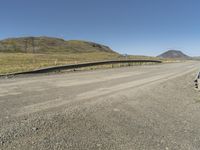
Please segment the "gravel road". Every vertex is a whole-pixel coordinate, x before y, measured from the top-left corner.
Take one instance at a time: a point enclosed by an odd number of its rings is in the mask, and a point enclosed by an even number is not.
[[[59,150],[200,150],[200,92],[195,90],[193,81],[197,72],[200,68],[200,63],[189,61],[188,62],[146,66],[140,66],[102,70],[62,74],[29,76],[23,76],[10,79],[0,79],[0,150],[8,149],[31,150],[48,150],[52,149]]]

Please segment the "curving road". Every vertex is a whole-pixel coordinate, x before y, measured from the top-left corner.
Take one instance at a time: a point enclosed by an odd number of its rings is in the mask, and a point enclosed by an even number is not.
[[[197,71],[200,67],[200,63],[189,61],[188,62],[146,66],[140,66],[103,70],[61,74],[29,76],[21,76],[11,79],[0,79],[0,149],[18,149],[22,150],[31,149],[47,149],[59,149],[84,150],[89,149],[94,150],[98,149],[107,150],[176,150],[200,150],[200,95],[198,91],[194,89],[193,80]]]

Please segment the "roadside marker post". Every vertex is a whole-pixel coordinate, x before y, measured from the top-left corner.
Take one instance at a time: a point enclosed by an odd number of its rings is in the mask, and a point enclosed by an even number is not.
[[[195,86],[198,90],[199,87],[200,81],[200,72],[198,72],[198,73],[194,82],[195,82]]]

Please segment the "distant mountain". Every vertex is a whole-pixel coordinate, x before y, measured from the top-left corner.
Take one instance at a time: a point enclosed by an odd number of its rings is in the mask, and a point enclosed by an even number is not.
[[[23,37],[21,38],[11,38],[3,40],[0,41],[0,52],[17,52],[36,53],[58,53],[56,52],[65,53],[79,53],[94,52],[98,52],[117,53],[111,49],[107,46],[100,44],[92,42],[88,42],[84,41],[76,40],[65,41],[64,39],[49,37]]]
[[[189,59],[190,57],[182,52],[178,50],[169,50],[167,51],[162,54],[156,57],[165,58],[170,58],[185,59]]]

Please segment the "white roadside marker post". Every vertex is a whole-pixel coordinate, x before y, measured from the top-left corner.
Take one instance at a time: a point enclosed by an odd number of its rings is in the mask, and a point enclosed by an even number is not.
[[[195,82],[195,86],[198,90],[199,87],[200,81],[200,71],[197,75],[197,76],[194,82]]]

